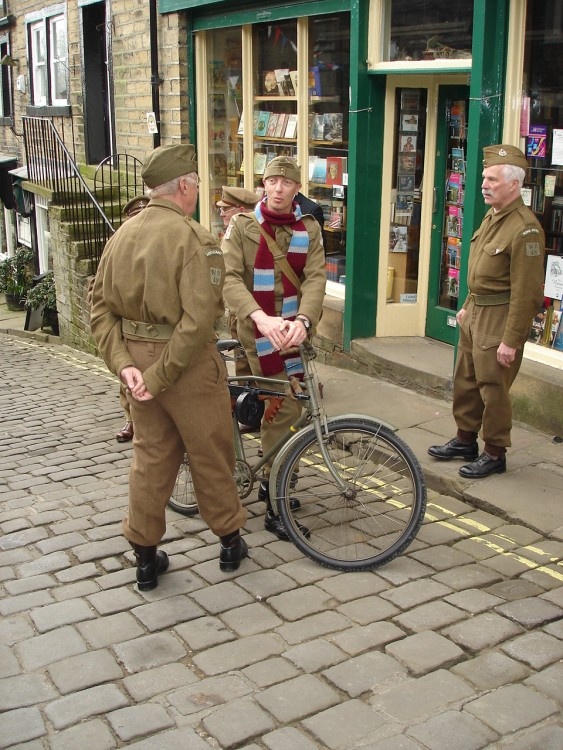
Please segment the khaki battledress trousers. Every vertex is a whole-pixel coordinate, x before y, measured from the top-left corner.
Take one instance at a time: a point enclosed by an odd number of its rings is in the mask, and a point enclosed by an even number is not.
[[[477,434],[482,425],[482,438],[487,445],[507,448],[511,446],[512,408],[509,390],[520,368],[523,353],[521,349],[517,350],[514,361],[509,368],[501,367],[497,360],[497,350],[500,345],[508,313],[509,304],[482,306],[470,301],[459,328],[459,341],[454,378],[455,384],[453,406],[453,413],[458,429]]]
[[[165,509],[172,492],[183,455],[187,454],[201,517],[217,536],[223,536],[244,527],[247,515],[241,504],[233,477],[235,459],[230,401],[225,366],[214,343],[209,343],[194,364],[171,386],[149,401],[139,402],[128,395],[135,430],[129,489],[129,513],[123,524],[124,534],[130,542],[146,546],[158,544],[165,532]],[[137,366],[142,372],[157,360],[167,342],[126,339],[127,348]]]

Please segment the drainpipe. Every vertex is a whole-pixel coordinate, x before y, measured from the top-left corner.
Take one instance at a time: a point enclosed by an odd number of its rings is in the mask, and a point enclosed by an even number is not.
[[[153,134],[153,148],[157,148],[161,144],[160,131],[161,127],[160,116],[160,109],[159,88],[163,81],[158,72],[158,52],[157,29],[157,0],[150,0],[149,4],[150,14],[150,45],[151,67],[152,112],[154,112],[158,130],[158,132]]]

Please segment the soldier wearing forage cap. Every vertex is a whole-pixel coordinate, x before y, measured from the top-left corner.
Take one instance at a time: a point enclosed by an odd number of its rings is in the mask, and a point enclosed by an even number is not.
[[[468,297],[457,314],[460,336],[454,379],[453,413],[457,426],[457,435],[444,445],[429,447],[428,454],[439,459],[463,458],[472,462],[458,469],[461,476],[472,479],[506,471],[506,450],[511,444],[512,411],[509,390],[520,368],[524,346],[532,320],[543,298],[545,240],[543,231],[533,212],[524,205],[520,193],[527,166],[526,158],[520,149],[510,145],[501,144],[484,148],[482,192],[486,204],[491,206],[471,240],[468,268]],[[479,456],[477,437],[481,428],[485,451]]]
[[[193,145],[178,145],[158,147],[145,162],[141,173],[151,201],[143,211],[126,222],[105,246],[94,288],[91,329],[106,364],[126,385],[135,429],[129,487],[129,511],[123,525],[125,536],[134,548],[137,564],[137,583],[141,590],[153,589],[169,562],[165,552],[156,548],[166,530],[165,512],[183,456],[187,453],[201,516],[221,539],[220,566],[222,570],[237,570],[248,549],[239,532],[246,519],[233,478],[235,461],[226,370],[215,344],[214,323],[223,314],[222,295],[225,268],[222,253],[212,235],[191,218],[197,204],[199,180]]]
[[[224,292],[226,303],[237,317],[239,338],[245,348],[253,375],[288,379],[288,373],[299,375],[301,366],[299,357],[284,356],[284,351],[303,342],[320,319],[326,282],[324,253],[319,224],[310,214],[303,214],[295,199],[301,185],[300,169],[293,158],[280,156],[273,159],[266,167],[263,180],[265,195],[253,213],[235,215],[228,226],[222,243],[227,271]],[[263,420],[261,436],[264,453],[269,451],[298,418],[301,407],[296,399],[286,398],[272,423]],[[280,519],[273,513],[267,479],[260,485],[259,498],[267,502],[265,528],[284,540],[288,538]],[[290,267],[291,277],[274,258],[273,252],[284,257]],[[264,469],[267,478],[273,461],[273,456]],[[269,249],[268,241],[273,239],[278,248]]]

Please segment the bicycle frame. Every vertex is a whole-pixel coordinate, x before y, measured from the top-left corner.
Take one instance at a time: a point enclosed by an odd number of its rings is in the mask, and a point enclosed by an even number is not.
[[[285,433],[264,456],[251,466],[247,463],[242,435],[234,410],[232,415],[236,458],[249,466],[253,481],[272,455],[277,454],[273,463],[269,479],[270,497],[275,499],[278,473],[285,456],[294,443],[310,431],[315,431],[323,458],[330,473],[341,490],[345,491],[347,484],[333,466],[326,445],[330,422],[337,417],[327,417],[324,411],[318,382],[309,362],[316,357],[313,347],[308,341],[298,347],[304,369],[304,381],[306,394],[295,392],[293,396],[303,401],[306,407],[299,418],[290,429],[293,434]],[[269,387],[278,386],[287,392],[289,381],[259,376],[228,376],[228,383],[239,384],[243,381],[262,383]],[[365,415],[351,414],[338,415],[339,421],[343,418],[365,418]],[[395,432],[395,427],[378,419],[379,424]],[[269,392],[264,388],[264,396]],[[286,393],[285,397],[293,397]]]

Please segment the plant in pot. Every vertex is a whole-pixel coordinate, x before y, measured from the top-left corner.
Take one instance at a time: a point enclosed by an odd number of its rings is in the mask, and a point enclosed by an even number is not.
[[[55,335],[59,335],[59,330],[58,317],[56,304],[56,292],[53,272],[49,271],[40,276],[26,293],[25,306],[28,310],[40,310],[42,314],[42,327],[50,327]]]
[[[0,262],[0,291],[5,294],[6,302],[8,309],[13,311],[22,310],[26,307],[24,304],[33,274],[34,253],[32,249],[23,246],[17,248],[14,255],[7,257]]]

